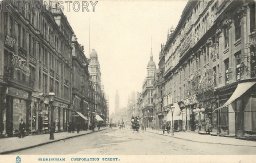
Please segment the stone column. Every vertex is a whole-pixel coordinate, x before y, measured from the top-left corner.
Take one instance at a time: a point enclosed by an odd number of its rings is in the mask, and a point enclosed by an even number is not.
[[[249,39],[250,31],[250,10],[249,6],[246,6],[241,9],[241,13],[240,13],[242,18],[241,19],[241,42],[243,49],[242,47],[241,55],[243,56],[242,59],[243,64],[244,62],[244,67],[241,75],[242,79],[247,79],[251,77],[250,53]]]
[[[6,91],[6,87],[0,85],[0,135],[6,132],[5,130],[4,121],[3,123],[4,117],[2,116],[7,115],[3,113],[6,111],[5,106],[5,101]]]
[[[244,106],[242,98],[241,98],[237,100],[236,107],[237,113],[236,118],[237,116],[236,121],[236,136],[239,137],[243,137],[244,135]]]
[[[4,32],[4,15],[1,9],[0,7],[0,85],[3,80],[4,70],[4,39],[5,41]]]

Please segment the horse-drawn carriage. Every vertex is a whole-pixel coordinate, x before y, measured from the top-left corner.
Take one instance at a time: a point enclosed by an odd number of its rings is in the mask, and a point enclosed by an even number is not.
[[[134,130],[135,131],[139,131],[140,126],[139,121],[139,117],[132,117],[131,122],[133,131]]]

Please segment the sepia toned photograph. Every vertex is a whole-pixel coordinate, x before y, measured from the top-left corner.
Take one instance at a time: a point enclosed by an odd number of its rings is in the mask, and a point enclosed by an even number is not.
[[[0,0],[0,157],[13,157],[12,162],[21,163],[26,162],[22,156],[38,155],[33,162],[118,162],[123,161],[117,156],[138,157],[145,155],[163,156],[187,155],[191,156],[224,155],[256,155],[256,2],[252,0],[88,0]],[[162,162],[169,162],[164,156]],[[101,157],[88,157],[94,154]],[[241,163],[240,159],[235,162]]]

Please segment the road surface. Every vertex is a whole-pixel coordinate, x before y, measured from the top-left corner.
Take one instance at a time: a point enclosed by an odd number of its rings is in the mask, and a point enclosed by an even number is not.
[[[243,154],[245,155],[256,154],[256,147],[238,146],[224,145],[201,143],[183,140],[147,132],[141,132],[137,133],[129,129],[108,129],[103,131],[86,135],[79,137],[53,143],[17,152],[12,154],[20,154],[24,155],[28,154],[43,155],[41,154],[48,155],[91,155],[226,155]]]

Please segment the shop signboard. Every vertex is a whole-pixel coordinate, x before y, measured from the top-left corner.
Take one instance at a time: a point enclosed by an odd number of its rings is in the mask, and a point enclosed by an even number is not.
[[[11,96],[12,96],[24,99],[28,99],[29,97],[29,96],[28,92],[18,89],[11,87],[10,86],[7,90],[7,94]]]

